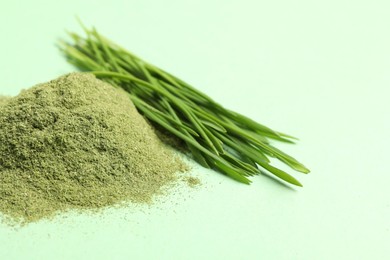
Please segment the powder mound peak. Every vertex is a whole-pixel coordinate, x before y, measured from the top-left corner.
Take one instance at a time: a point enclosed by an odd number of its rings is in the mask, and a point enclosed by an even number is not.
[[[33,221],[69,209],[93,209],[111,205],[128,200],[135,202],[150,202],[154,195],[158,193],[162,187],[175,179],[175,172],[185,168],[182,162],[161,142],[150,125],[138,112],[125,92],[95,78],[92,74],[82,73],[72,73],[46,83],[40,84],[21,92],[17,97],[11,98],[0,107],[0,194],[0,211],[15,219],[26,221]]]

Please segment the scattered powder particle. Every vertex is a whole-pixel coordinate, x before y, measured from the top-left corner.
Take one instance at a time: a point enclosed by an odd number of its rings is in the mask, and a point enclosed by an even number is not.
[[[32,222],[71,209],[97,209],[127,201],[138,203],[150,203],[155,195],[161,193],[161,188],[177,179],[176,171],[186,170],[185,164],[158,138],[150,124],[139,114],[126,93],[85,73],[73,73],[23,91],[16,97],[11,98],[0,108],[0,212],[12,220],[22,223]]]
[[[191,188],[201,185],[201,182],[199,178],[194,177],[190,176],[192,177],[186,177],[185,179],[190,187],[193,187]]]

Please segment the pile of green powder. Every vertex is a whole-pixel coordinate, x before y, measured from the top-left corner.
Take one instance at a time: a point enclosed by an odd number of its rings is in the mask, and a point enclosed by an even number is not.
[[[0,213],[13,220],[24,223],[38,220],[71,209],[96,209],[128,201],[139,203],[150,203],[155,195],[161,193],[161,188],[175,180],[176,172],[186,170],[186,165],[158,138],[150,124],[139,114],[126,93],[85,73],[72,73],[44,84],[40,84],[22,92],[16,97],[6,99],[0,107]]]

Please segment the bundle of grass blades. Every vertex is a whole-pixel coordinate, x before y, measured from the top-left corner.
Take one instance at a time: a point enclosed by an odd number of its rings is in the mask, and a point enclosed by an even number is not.
[[[86,38],[74,33],[70,33],[73,42],[61,42],[60,48],[67,58],[69,62],[81,70],[90,71],[100,78],[129,92],[132,100],[137,108],[144,116],[184,141],[187,145],[195,160],[205,167],[218,170],[238,181],[249,184],[249,176],[257,175],[264,170],[291,184],[302,186],[300,182],[286,172],[271,165],[269,157],[275,157],[295,170],[306,174],[310,171],[295,159],[271,145],[269,139],[292,143],[294,138],[288,135],[275,131],[240,114],[225,108],[184,81],[161,69],[145,61],[100,35],[95,29],[89,30],[85,28]]]

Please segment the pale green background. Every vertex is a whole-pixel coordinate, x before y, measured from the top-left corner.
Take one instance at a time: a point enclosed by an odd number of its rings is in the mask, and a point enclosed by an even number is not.
[[[389,114],[390,80],[390,6],[387,1],[365,0],[297,1],[251,1],[247,0],[225,1],[142,0],[122,1],[27,1],[2,1],[0,12],[1,51],[0,68],[0,93],[15,95],[22,89],[72,71],[54,46],[57,39],[65,35],[64,29],[80,31],[74,15],[80,16],[86,25],[95,25],[101,32],[146,59],[185,79],[228,107],[248,115],[267,125],[302,138],[297,146],[277,145],[305,163],[312,171],[310,175],[294,174],[306,187],[294,190],[288,189],[263,176],[255,178],[252,186],[246,186],[209,171],[195,168],[195,174],[202,176],[204,186],[192,191],[185,187],[150,208],[128,208],[108,211],[100,216],[82,215],[35,224],[15,230],[0,223],[0,259],[309,259],[390,259],[390,217],[389,172],[390,130]]]

